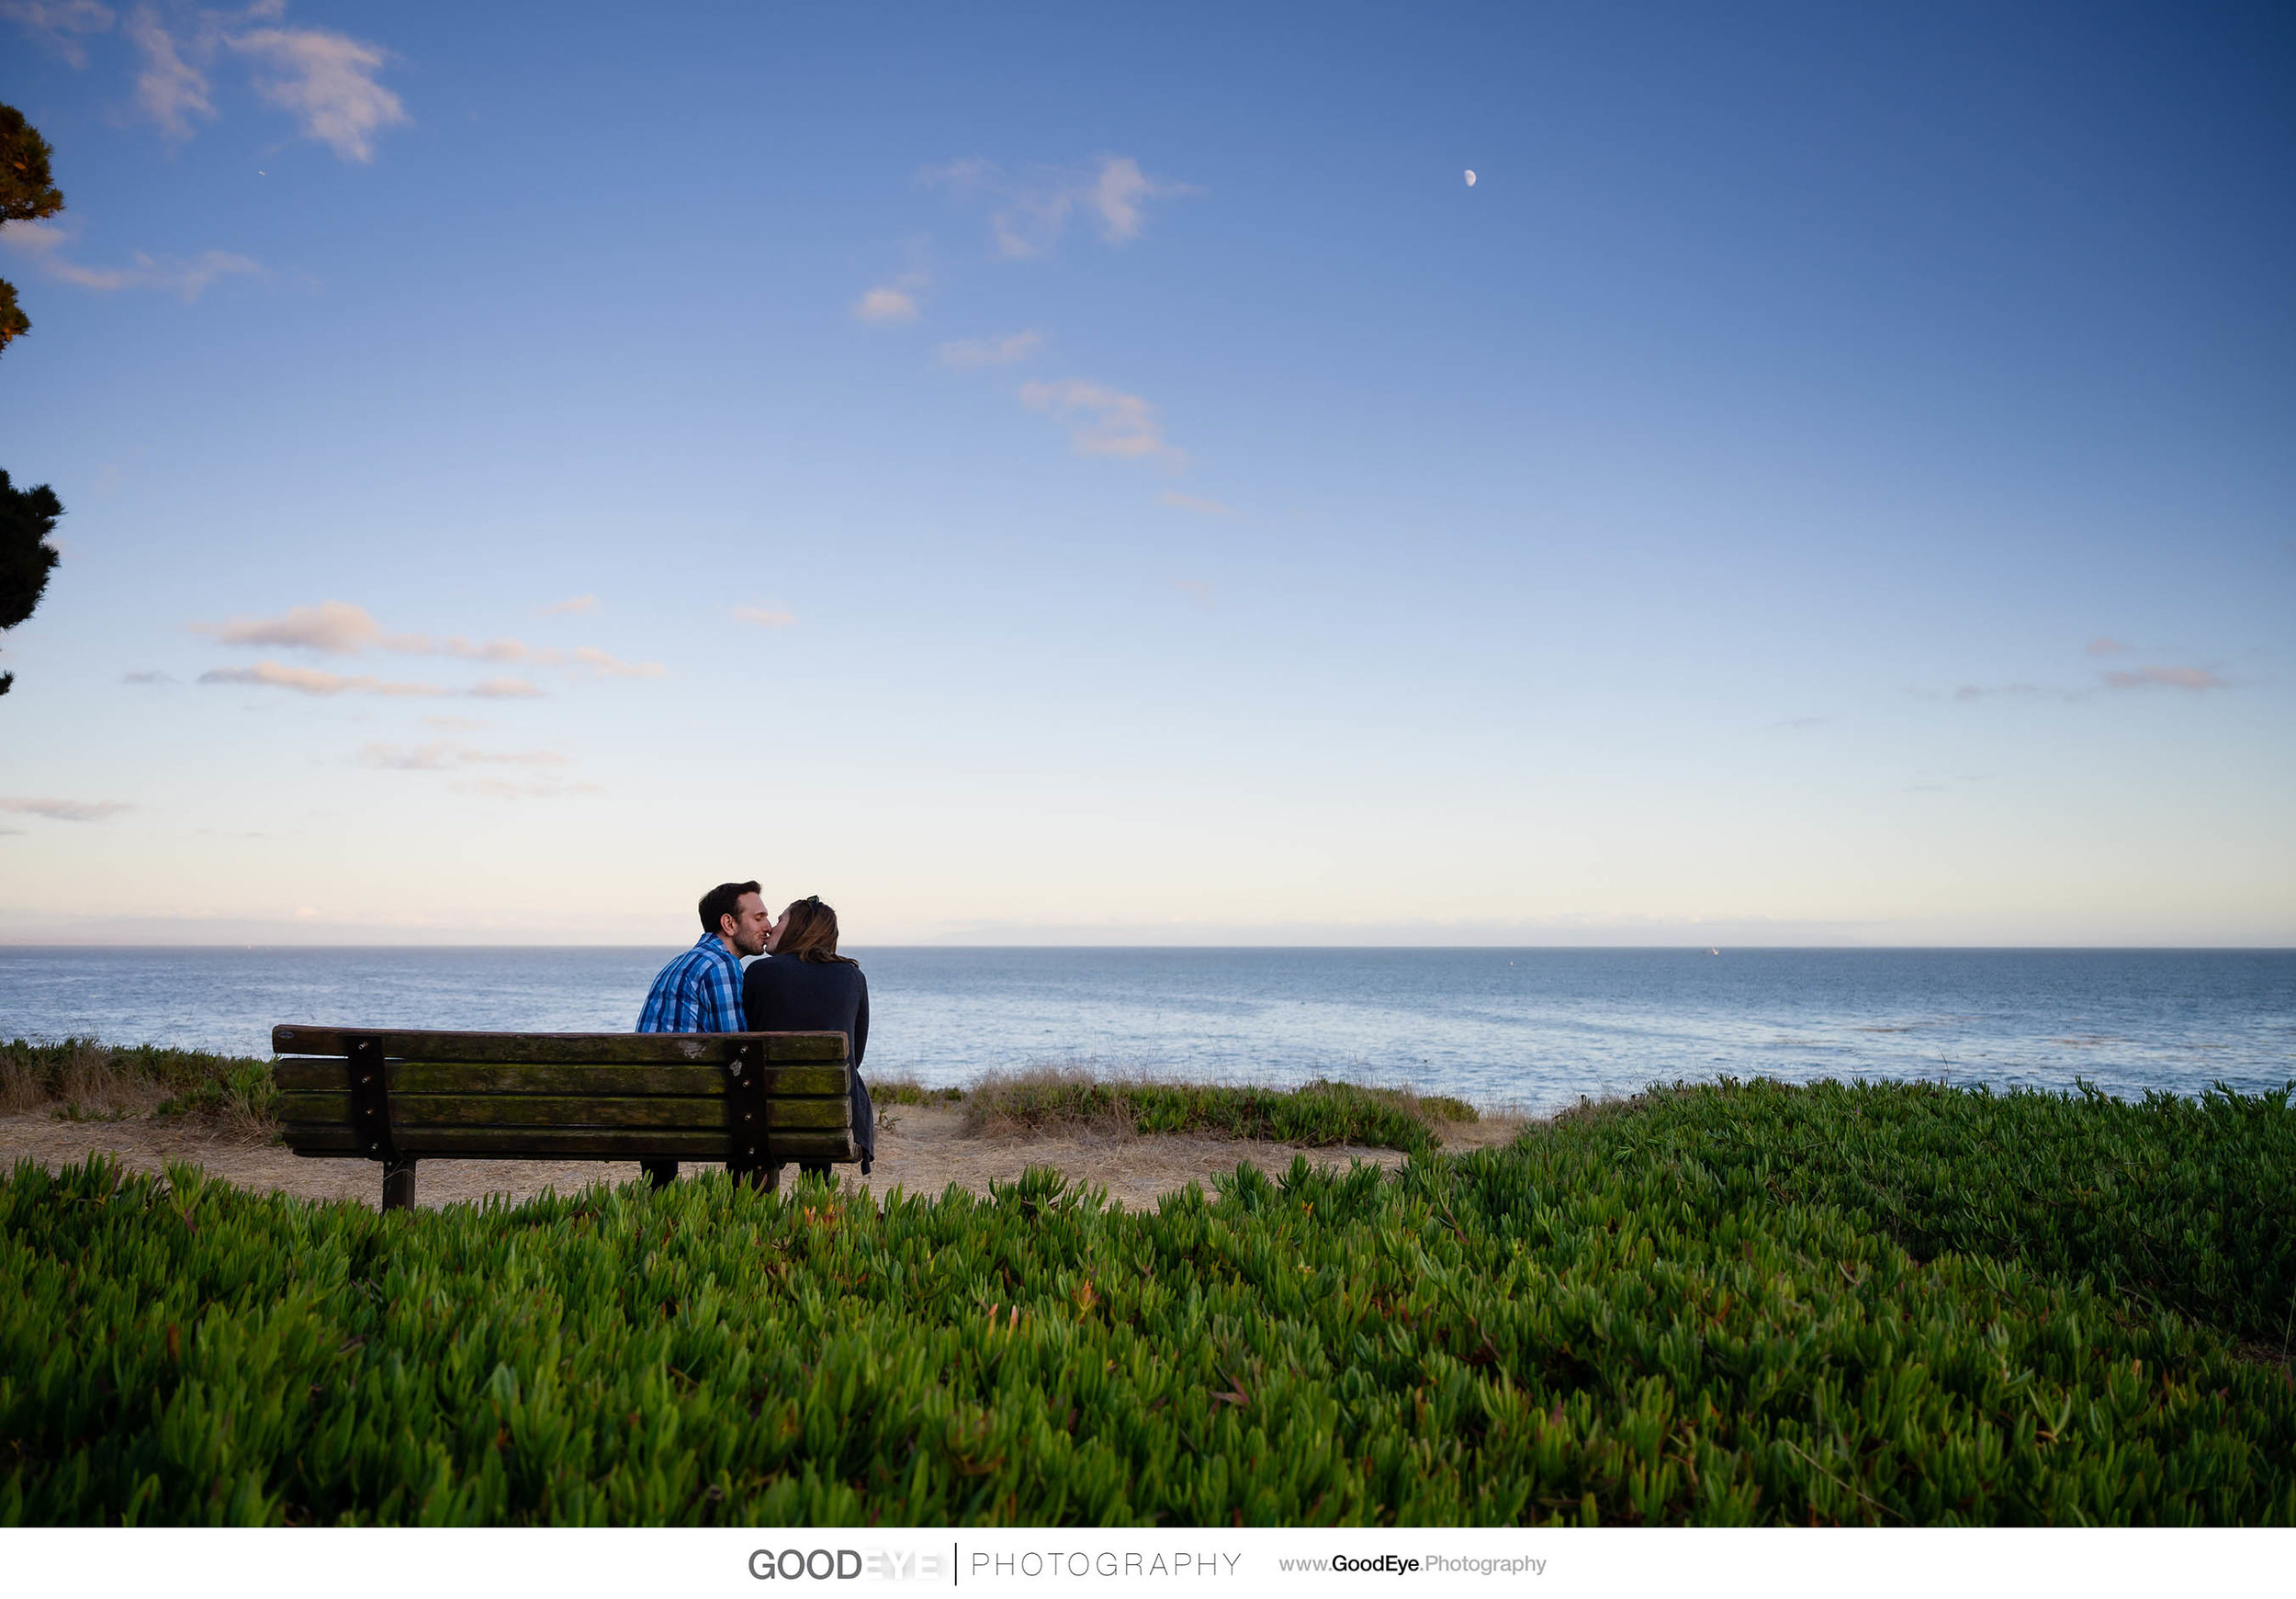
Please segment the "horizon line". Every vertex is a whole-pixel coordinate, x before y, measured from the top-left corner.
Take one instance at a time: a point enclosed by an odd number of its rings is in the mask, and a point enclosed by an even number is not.
[[[1584,952],[1865,953],[1923,952],[2082,952],[2296,953],[2296,944],[2182,943],[1752,943],[1701,940],[1689,942],[1481,943],[1453,944],[1380,942],[1333,943],[1107,943],[897,942],[850,944],[853,951],[948,952],[971,951],[1137,952],[1165,951],[1198,952]],[[0,939],[0,951],[249,952],[516,950],[521,951],[633,951],[691,947],[664,941],[527,943],[466,940],[447,942],[329,940],[291,943],[229,940],[137,943],[88,940],[34,941]]]

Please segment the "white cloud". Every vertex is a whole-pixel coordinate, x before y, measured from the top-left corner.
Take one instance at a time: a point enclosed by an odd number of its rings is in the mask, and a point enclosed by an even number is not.
[[[738,606],[734,609],[734,617],[742,622],[772,628],[786,627],[794,625],[797,619],[793,614],[784,609],[756,606]]]
[[[1953,691],[1952,698],[1958,702],[1967,703],[1993,697],[2023,698],[2054,698],[2071,702],[2086,698],[2090,691],[2054,689],[2025,682],[2016,682],[1998,686],[1963,685]]]
[[[994,164],[979,158],[959,158],[944,166],[924,169],[917,174],[917,181],[928,186],[944,186],[959,196],[967,196],[994,185],[1001,175]]]
[[[48,277],[104,293],[129,288],[150,288],[175,294],[187,302],[195,299],[218,278],[230,276],[263,276],[261,264],[244,255],[212,249],[193,257],[156,257],[138,251],[133,257],[134,265],[124,267],[89,267],[68,259],[64,253],[72,236],[61,226],[24,220],[0,231],[0,242],[32,260]]]
[[[358,654],[371,645],[387,643],[381,626],[363,606],[329,599],[315,606],[295,606],[277,618],[235,618],[220,625],[195,625],[196,630],[213,633],[222,644],[297,648],[326,654]],[[404,635],[386,647],[428,648],[427,640]]]
[[[600,602],[594,594],[583,594],[543,607],[539,614],[546,616],[562,614],[587,614],[596,613],[600,608]]]
[[[2111,670],[2102,674],[2108,686],[2118,691],[2162,686],[2197,693],[2231,686],[2212,670],[2193,667],[2148,665],[2133,670]]]
[[[588,670],[600,676],[649,679],[668,674],[661,663],[627,663],[593,646],[567,650],[532,646],[515,637],[474,640],[456,635],[441,641],[421,634],[388,635],[364,607],[331,599],[313,606],[298,606],[273,618],[235,618],[222,625],[193,624],[195,630],[212,634],[226,645],[307,649],[320,654],[357,655],[371,647],[405,655],[443,656],[472,660]],[[486,698],[540,693],[533,685],[511,679],[495,679],[470,691]]]
[[[601,677],[629,678],[658,678],[667,675],[667,668],[660,663],[625,662],[599,648],[584,647],[571,650],[571,659],[576,664],[589,668]]]
[[[0,797],[0,812],[40,816],[51,819],[76,822],[100,821],[135,807],[125,802],[88,802],[51,798]]]
[[[374,80],[388,58],[385,50],[342,34],[310,28],[260,28],[227,39],[231,49],[269,66],[272,75],[257,77],[256,87],[265,99],[295,115],[306,135],[329,145],[343,161],[371,161],[374,139],[383,129],[410,120],[398,96]]]
[[[1078,454],[1120,459],[1156,459],[1175,470],[1185,464],[1185,456],[1165,441],[1154,408],[1142,399],[1078,378],[1057,382],[1029,382],[1019,392],[1024,406],[1052,415],[1068,428],[1072,445]]]
[[[390,56],[382,47],[322,28],[247,26],[281,19],[286,0],[253,0],[241,10],[176,10],[189,23],[172,31],[154,5],[141,5],[128,17],[125,30],[143,59],[134,91],[138,107],[170,138],[186,141],[197,131],[196,119],[216,118],[209,69],[222,48],[252,63],[257,95],[295,117],[304,135],[326,144],[343,161],[371,161],[375,141],[383,129],[411,120],[399,96],[376,80]],[[36,9],[47,19],[68,14],[91,24],[98,13],[109,26],[109,13],[91,0],[0,0],[7,16]],[[40,31],[62,38],[62,22],[49,22]]]
[[[161,686],[172,684],[175,681],[168,673],[156,670],[141,670],[126,673],[121,680],[123,683],[150,686]]]
[[[445,697],[457,692],[434,684],[382,680],[368,674],[343,674],[267,661],[244,668],[219,668],[202,673],[197,681],[201,683],[278,688],[317,697],[332,697],[345,693],[395,697]],[[544,691],[529,681],[501,676],[483,681],[460,693],[475,699],[539,698]]]
[[[2131,646],[2110,636],[2100,636],[2090,640],[2086,647],[2086,652],[2092,656],[2106,656],[2129,652]]]
[[[2234,686],[2212,669],[2187,666],[2147,665],[2131,670],[2101,670],[2097,677],[2106,690],[2124,692],[2166,688],[2198,693]],[[1964,685],[1953,691],[1952,699],[1965,703],[1998,697],[2033,699],[2053,699],[2073,704],[2091,698],[2100,691],[2096,688],[2055,688],[2024,682],[2015,682],[1998,686]],[[2116,653],[2090,648],[2092,654]]]
[[[1181,493],[1176,490],[1166,490],[1158,496],[1158,503],[1172,508],[1186,511],[1195,514],[1217,518],[1232,517],[1237,514],[1234,510],[1214,500]]]
[[[273,687],[320,697],[331,697],[344,693],[372,694],[391,697],[435,697],[449,692],[436,685],[386,681],[368,675],[346,675],[265,661],[248,668],[214,669],[199,675],[198,683]]]
[[[919,182],[946,187],[961,199],[985,194],[996,203],[989,220],[998,253],[1007,259],[1024,259],[1045,253],[1058,242],[1071,216],[1080,208],[1097,216],[1102,238],[1110,244],[1127,244],[1144,231],[1146,201],[1199,193],[1196,186],[1148,176],[1133,157],[1104,156],[1089,168],[1047,168],[1027,180],[1009,179],[990,163],[970,158],[919,173]]]
[[[1037,331],[1030,330],[998,338],[979,338],[945,343],[939,347],[939,357],[943,364],[953,367],[974,368],[1019,363],[1033,355],[1043,344],[1043,335]]]
[[[87,54],[78,36],[106,32],[115,25],[115,13],[95,0],[0,0],[0,17],[17,22],[28,35],[66,60],[75,69],[86,67]]]
[[[437,646],[419,637],[405,645],[387,641],[387,647],[405,647],[411,653],[443,654],[461,659],[505,663],[522,663],[561,669],[586,668],[600,677],[654,678],[667,675],[668,669],[662,663],[625,661],[596,647],[579,647],[569,650],[535,647],[512,637],[475,641],[454,636]]]
[[[362,748],[361,760],[364,764],[389,770],[434,771],[481,765],[558,766],[568,764],[568,757],[550,749],[517,752],[484,751],[446,739],[406,748],[386,743],[370,743]]]
[[[1111,158],[1104,162],[1091,190],[1091,202],[1102,218],[1104,237],[1112,242],[1126,242],[1139,235],[1144,221],[1140,207],[1144,200],[1159,194],[1186,191],[1157,185],[1142,174],[1136,161],[1130,158]]]
[[[914,298],[903,289],[890,286],[880,286],[870,289],[853,305],[852,313],[856,319],[872,323],[897,323],[916,321],[919,314],[919,309]]]
[[[216,114],[209,97],[209,83],[204,72],[185,59],[174,36],[163,27],[154,7],[143,5],[130,14],[125,29],[142,55],[144,63],[136,82],[136,103],[172,139],[187,140],[194,135],[193,116],[212,119]]]
[[[1056,243],[1064,227],[1075,196],[1067,190],[1020,195],[992,215],[991,223],[999,253],[1007,259],[1028,259],[1045,253]]]
[[[501,662],[535,661],[543,664],[555,664],[562,658],[557,650],[534,648],[519,639],[505,637],[477,642],[456,635],[436,645],[419,637],[409,646],[401,646],[409,653],[439,653],[461,659]]]

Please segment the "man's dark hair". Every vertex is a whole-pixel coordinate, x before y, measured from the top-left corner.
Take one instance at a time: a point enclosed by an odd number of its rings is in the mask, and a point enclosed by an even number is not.
[[[761,894],[758,881],[722,884],[707,892],[701,899],[698,906],[703,931],[706,935],[721,934],[720,918],[725,916],[738,916],[738,900],[744,894]]]

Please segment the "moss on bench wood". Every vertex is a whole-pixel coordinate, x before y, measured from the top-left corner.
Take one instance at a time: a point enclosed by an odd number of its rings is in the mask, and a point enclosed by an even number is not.
[[[416,1165],[420,1158],[640,1159],[656,1185],[674,1180],[680,1161],[725,1161],[741,1181],[771,1187],[782,1165],[852,1163],[862,1158],[852,1129],[848,1037],[834,1031],[713,1034],[537,1034],[287,1026],[274,1028],[274,1078],[285,1141],[300,1156],[368,1158],[382,1164],[385,1211],[414,1203]]]
[[[568,1064],[669,1064],[725,1063],[745,1045],[758,1045],[768,1062],[841,1064],[849,1057],[849,1042],[842,1032],[689,1034],[648,1033],[504,1033],[314,1027],[295,1024],[273,1029],[275,1054],[347,1058],[354,1042],[377,1041],[388,1058],[424,1062]]]
[[[393,1139],[402,1144],[411,1129],[428,1126],[551,1127],[578,1125],[726,1130],[734,1124],[726,1097],[553,1097],[535,1095],[392,1095],[389,1112]],[[768,1128],[843,1129],[850,1123],[850,1099],[840,1097],[767,1100],[765,1109]],[[353,1099],[348,1092],[282,1092],[276,1112],[284,1123],[353,1126]]]
[[[723,1131],[597,1127],[552,1128],[425,1127],[394,1132],[394,1143],[407,1158],[564,1158],[598,1160],[670,1159],[723,1162],[729,1154],[729,1136]],[[850,1163],[860,1158],[848,1132],[795,1130],[772,1135],[770,1153],[775,1161]],[[297,1155],[334,1158],[360,1156],[354,1132],[346,1126],[289,1123],[285,1128],[286,1142]]]
[[[392,1095],[419,1094],[724,1097],[728,1080],[721,1064],[506,1064],[472,1062],[422,1062],[387,1061],[386,1081]],[[764,1067],[769,1098],[845,1097],[850,1089],[843,1065],[799,1064]],[[277,1061],[273,1076],[281,1092],[348,1092],[350,1068],[346,1059],[289,1058]]]

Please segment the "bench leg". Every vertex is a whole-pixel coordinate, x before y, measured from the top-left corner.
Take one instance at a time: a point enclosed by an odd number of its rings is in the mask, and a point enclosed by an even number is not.
[[[782,1165],[778,1163],[751,1166],[737,1166],[731,1168],[731,1174],[737,1183],[771,1192],[779,1188]]]
[[[677,1179],[680,1170],[680,1161],[673,1159],[662,1160],[644,1160],[640,1162],[642,1173],[650,1186],[657,1189],[667,1187]]]
[[[384,1162],[382,1208],[385,1211],[412,1208],[415,1202],[416,1162],[411,1158],[403,1157]]]

